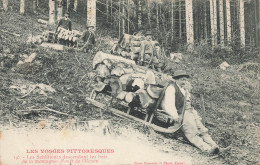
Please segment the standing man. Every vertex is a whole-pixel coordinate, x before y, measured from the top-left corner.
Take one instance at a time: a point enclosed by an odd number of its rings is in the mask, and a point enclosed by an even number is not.
[[[69,18],[69,14],[70,13],[66,12],[63,18],[60,19],[56,28],[55,33],[59,32],[58,31],[59,26],[60,27],[70,31],[72,30],[72,24],[70,19]]]
[[[55,39],[56,39],[60,40],[58,41],[64,44],[69,45],[69,41],[65,39],[66,38],[62,36],[68,36],[69,34],[72,30],[72,24],[70,19],[69,18],[69,14],[70,13],[66,12],[63,18],[60,19],[57,25],[55,32]]]
[[[95,34],[94,29],[95,27],[91,25],[87,26],[87,29],[86,29],[78,40],[79,41],[83,41],[84,45],[79,49],[85,52],[89,52],[87,51],[92,50],[95,44]]]
[[[156,49],[156,45],[154,45],[158,42],[152,40],[152,33],[149,31],[147,31],[145,35],[145,41],[144,39],[141,43],[140,53],[138,59],[138,63],[141,65],[145,65],[151,67],[153,69],[157,69],[155,70],[161,71],[161,69],[162,68],[158,67],[159,62],[158,55]]]
[[[194,145],[201,150],[207,153],[212,154],[218,154],[220,151],[220,147],[213,141],[211,137],[208,133],[208,129],[202,124],[201,118],[198,114],[196,110],[191,106],[191,102],[190,95],[191,85],[188,80],[190,76],[184,71],[179,70],[174,73],[173,77],[176,81],[168,86],[165,92],[165,95],[161,103],[161,108],[174,119],[175,122],[182,122],[181,114],[184,105],[185,111],[183,121],[181,129],[188,140]]]

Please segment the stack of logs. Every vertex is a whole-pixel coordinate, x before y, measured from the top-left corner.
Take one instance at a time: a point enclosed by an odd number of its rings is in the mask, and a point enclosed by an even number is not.
[[[126,57],[133,60],[133,57],[135,57],[134,53],[135,54],[139,55],[141,50],[141,42],[145,40],[145,37],[142,35],[136,35],[124,34],[118,43],[114,45],[114,46],[111,51],[112,54],[119,55],[125,57]],[[160,46],[158,42],[159,41],[152,41],[155,46],[156,52],[158,56],[161,56],[161,51]]]
[[[111,96],[127,103],[133,103],[137,106],[144,108],[144,109],[154,107],[157,99],[166,84],[174,81],[171,76],[151,70],[145,67],[136,65],[134,61],[117,56],[112,55],[104,53],[100,51],[95,56],[93,60],[94,78],[95,79],[94,90],[98,92],[103,92],[110,91]],[[151,92],[151,86],[154,89]]]
[[[57,39],[60,42],[64,42],[62,43],[67,42],[72,43],[74,46],[79,38],[80,38],[81,34],[79,31],[75,30],[70,31],[63,28],[58,28],[57,35],[57,36],[55,39],[55,33],[52,31],[44,31],[42,34],[43,37],[45,41],[52,42],[50,41],[55,41]]]

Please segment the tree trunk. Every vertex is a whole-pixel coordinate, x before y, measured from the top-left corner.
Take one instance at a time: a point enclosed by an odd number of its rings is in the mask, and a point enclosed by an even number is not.
[[[256,29],[256,37],[255,41],[256,43],[256,47],[260,47],[260,0],[255,0],[255,5],[256,3],[255,7],[256,9],[255,8],[256,25],[255,23],[256,27],[255,27]]]
[[[87,25],[91,25],[95,27],[96,29],[96,0],[87,0]]]
[[[240,37],[241,47],[244,48],[245,46],[245,29],[244,14],[244,0],[240,0],[239,9],[240,9],[239,12],[240,13],[239,16],[240,20],[239,18],[240,24],[239,24],[240,26]]]
[[[207,32],[208,34],[207,25],[207,4],[205,1],[203,7],[204,5],[204,16],[203,14],[204,20],[204,39],[206,39],[207,41],[208,36]]]
[[[37,5],[37,0],[33,0],[32,4],[33,2],[33,12],[36,13]]]
[[[156,27],[158,31],[159,29],[159,4],[160,3],[156,2]]]
[[[20,0],[20,14],[23,15],[25,11],[25,0]]]
[[[74,4],[73,8],[74,6],[73,10],[76,12],[77,12],[78,4],[78,0],[74,0]]]
[[[61,19],[63,15],[63,11],[62,0],[57,0],[57,20],[60,20]]]
[[[110,18],[111,16],[111,24],[113,24],[113,1],[111,0],[110,2],[111,6],[110,10],[111,8]]]
[[[7,11],[8,9],[8,0],[3,0],[3,7],[4,11]]]
[[[193,23],[193,19],[192,0],[185,0],[186,22],[186,31],[187,41],[188,47],[188,51],[192,51],[193,50],[194,40],[194,34]]]
[[[125,0],[123,0],[122,3],[123,3],[122,8],[122,16],[123,14],[122,23],[122,33],[125,33]]]
[[[149,0],[147,2],[148,11],[147,15],[148,13],[148,20],[149,30],[151,30],[151,1]]]
[[[109,19],[109,13],[108,0],[106,0],[106,19],[107,23]]]
[[[219,0],[219,12],[220,26],[220,43],[223,47],[224,45],[224,20],[223,5],[223,0]]]
[[[49,0],[49,24],[54,24],[55,22],[55,1],[53,0]]]
[[[65,11],[69,12],[70,11],[69,6],[70,8],[70,0],[67,0],[67,10]]]
[[[118,26],[119,26],[118,30],[119,34],[119,39],[121,35],[121,18],[122,20],[121,15],[121,1],[119,1],[119,10],[118,8],[119,13],[119,17]]]
[[[174,33],[175,35],[174,30],[174,6],[175,0],[172,0],[171,3],[171,42],[173,42],[174,38]]]
[[[138,29],[141,29],[142,23],[142,0],[138,0]]]
[[[128,1],[127,8],[128,8],[127,17],[127,28],[129,34],[130,31],[130,9],[131,11],[130,6],[130,0],[126,0]]]
[[[215,46],[217,43],[217,15],[216,0],[210,0],[210,14],[211,22],[210,20],[211,24],[211,30],[212,46]]]
[[[231,42],[231,22],[230,7],[230,0],[226,0],[226,13],[227,27],[227,39],[228,43]]]
[[[181,15],[183,15],[181,13],[182,9],[181,11],[182,7],[181,1],[179,1],[179,38],[181,41],[182,37],[182,19]]]

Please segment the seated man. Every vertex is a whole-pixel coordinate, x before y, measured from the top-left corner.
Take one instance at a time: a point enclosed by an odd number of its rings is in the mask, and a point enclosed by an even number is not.
[[[155,43],[152,39],[152,34],[149,30],[145,35],[145,41],[144,39],[141,43],[140,53],[138,59],[138,63],[141,65],[145,65],[151,67],[153,69],[157,69],[159,72],[162,69],[158,68],[159,61],[158,56],[155,45],[156,41]]]
[[[83,43],[84,45],[79,49],[85,52],[89,52],[87,51],[92,50],[95,44],[95,39],[94,26],[91,25],[86,27],[88,28],[86,29],[78,40],[79,41],[83,41]]]
[[[201,150],[210,154],[216,154],[220,152],[220,148],[212,139],[208,133],[208,129],[202,124],[201,119],[197,112],[191,105],[190,95],[189,90],[190,92],[191,86],[188,81],[189,75],[184,71],[175,71],[173,78],[177,81],[174,83],[169,85],[165,91],[165,95],[161,103],[161,108],[174,119],[175,122],[180,122],[182,119],[178,116],[182,113],[183,105],[185,109],[183,124],[181,129],[188,140],[194,145]],[[186,103],[184,106],[185,101]],[[185,100],[186,97],[186,101],[183,100]]]

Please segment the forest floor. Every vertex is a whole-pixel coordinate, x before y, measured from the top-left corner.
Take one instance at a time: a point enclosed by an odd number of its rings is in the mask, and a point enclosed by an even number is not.
[[[117,150],[126,154],[116,155],[122,158],[116,163],[133,164],[138,160],[151,162],[155,160],[177,162],[187,164],[256,164],[260,162],[259,157],[260,150],[259,141],[260,122],[259,79],[259,64],[254,61],[259,58],[259,54],[252,60],[232,64],[226,71],[212,66],[212,62],[206,58],[183,52],[183,61],[177,64],[172,63],[173,70],[182,68],[188,70],[192,76],[194,106],[200,113],[199,98],[200,93],[204,95],[206,113],[206,125],[214,140],[222,147],[231,146],[231,150],[216,157],[210,156],[201,152],[185,140],[180,132],[174,135],[166,135],[148,131],[142,124],[116,116],[108,112],[104,112],[102,117],[98,108],[86,103],[85,99],[91,92],[90,86],[92,82],[88,74],[92,69],[92,61],[94,54],[77,52],[72,50],[57,51],[26,43],[28,36],[41,34],[45,30],[53,30],[53,27],[37,23],[37,19],[47,19],[46,11],[41,11],[34,16],[29,14],[22,16],[15,10],[11,12],[0,12],[1,24],[1,29],[9,32],[21,34],[20,37],[1,31],[0,58],[1,65],[0,70],[0,106],[1,144],[10,150],[17,148],[7,145],[11,142],[23,144],[24,149],[28,149],[24,145],[30,142],[23,140],[29,137],[31,141],[42,139],[52,139],[51,143],[46,145],[54,144],[64,127],[64,123],[72,120],[83,121],[104,119],[109,121],[112,127],[112,139],[95,136],[90,137],[82,132],[77,134],[73,133],[67,134],[71,137],[80,137],[72,140],[70,145],[80,143],[98,145],[100,141],[105,141]],[[102,24],[98,22],[97,29],[97,49],[108,52],[116,38],[111,37],[112,30],[102,28]],[[72,13],[73,29],[83,31],[85,20]],[[34,61],[25,65],[17,65],[18,61],[33,53],[37,53]],[[20,135],[18,141],[13,139],[14,134]],[[45,109],[62,112],[67,114],[59,114]],[[110,165],[116,162],[105,162]],[[2,154],[4,147],[0,148]],[[21,130],[27,130],[21,134]],[[33,144],[37,146],[37,141]],[[58,125],[62,123],[63,127]],[[54,134],[51,130],[55,130]]]

